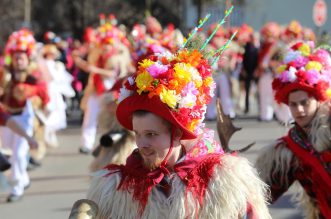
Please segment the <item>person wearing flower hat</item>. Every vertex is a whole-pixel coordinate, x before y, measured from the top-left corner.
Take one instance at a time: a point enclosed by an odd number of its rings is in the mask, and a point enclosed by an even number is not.
[[[30,147],[30,148],[35,149],[39,147],[38,142],[25,131],[23,127],[21,127],[20,123],[17,122],[14,117],[11,116],[0,107],[0,127],[3,126],[5,126],[17,134],[25,138],[27,141]],[[7,159],[3,154],[1,150],[0,151],[0,171],[2,172],[7,170],[10,169],[11,165],[9,161]]]
[[[87,62],[79,58],[75,58],[75,62],[78,66],[82,66],[85,71],[90,73],[87,86],[85,89],[83,98],[81,101],[81,105],[83,106],[84,116],[82,128],[81,146],[78,151],[83,154],[88,154],[93,151],[94,143],[97,132],[97,118],[99,113],[102,100],[106,91],[110,90],[117,80],[122,74],[126,74],[131,66],[129,50],[127,46],[127,40],[124,33],[121,32],[117,27],[107,23],[100,26],[96,34],[97,45],[89,53]]]
[[[117,119],[122,126],[134,132],[137,147],[127,159],[125,165],[110,164],[94,174],[87,197],[98,204],[99,208],[98,218],[215,218],[266,218],[271,218],[266,206],[265,197],[266,188],[257,176],[255,171],[246,159],[233,154],[225,154],[213,136],[213,131],[204,128],[203,120],[206,109],[206,105],[212,98],[215,85],[211,76],[211,68],[206,58],[197,50],[190,50],[185,48],[176,53],[153,54],[139,63],[136,73],[127,80],[122,88],[116,112]]]
[[[16,119],[29,135],[32,135],[33,131],[33,122],[34,114],[31,102],[31,97],[39,97],[39,100],[44,108],[48,102],[49,98],[46,85],[39,80],[40,72],[36,69],[32,67],[30,59],[34,49],[35,41],[31,32],[25,29],[22,29],[11,34],[7,42],[5,50],[11,59],[10,65],[5,68],[1,75],[1,87],[3,90],[0,100],[6,112]],[[12,187],[6,202],[14,202],[19,200],[22,198],[25,188],[29,186],[30,180],[26,170],[27,169],[29,150],[29,145],[25,138],[19,136],[6,127],[0,127],[0,136],[2,144],[12,150],[13,154],[10,161],[12,166],[11,170],[10,179]]]
[[[40,65],[44,66],[45,81],[47,84],[48,92],[50,97],[50,101],[47,105],[48,112],[45,119],[44,130],[44,139],[47,146],[52,147],[58,147],[58,141],[57,137],[56,132],[67,127],[66,110],[67,106],[64,98],[70,98],[75,96],[75,92],[72,87],[71,83],[73,79],[72,75],[67,71],[63,62],[56,60],[60,56],[60,52],[54,44],[45,44],[42,49],[42,55],[43,57],[40,61]]]
[[[260,31],[261,37],[261,43],[258,54],[258,64],[256,73],[258,80],[257,85],[259,96],[258,98],[259,102],[259,120],[261,121],[268,122],[273,120],[274,112],[272,97],[272,90],[271,85],[273,78],[273,74],[272,69],[270,65],[274,52],[277,50],[279,37],[280,33],[280,27],[277,23],[273,22],[268,22],[262,27]]]
[[[312,219],[325,219],[330,217],[331,213],[331,197],[330,193],[331,189],[331,171],[330,167],[331,157],[331,126],[330,121],[331,73],[331,59],[329,54],[326,50],[318,48],[314,48],[314,42],[298,42],[289,48],[285,54],[281,65],[277,68],[278,75],[273,81],[272,85],[275,93],[275,99],[279,102],[287,104],[295,121],[293,126],[289,131],[287,135],[277,140],[262,153],[260,155],[257,162],[257,166],[261,174],[262,179],[270,186],[272,198],[273,203],[295,182],[299,185],[297,191],[300,195],[300,201],[305,212],[305,218]]]

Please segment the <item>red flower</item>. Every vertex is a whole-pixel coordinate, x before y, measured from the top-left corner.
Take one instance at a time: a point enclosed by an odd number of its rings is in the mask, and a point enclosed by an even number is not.
[[[323,60],[322,60],[320,56],[319,58],[319,56],[315,54],[311,54],[309,57],[310,62],[311,61],[315,61],[319,62],[323,64]]]
[[[296,72],[297,80],[299,83],[306,83],[307,82],[306,73],[306,72],[301,70]]]
[[[207,77],[211,76],[211,68],[206,59],[202,59],[197,67],[196,67],[199,72],[201,75],[201,76],[203,79]]]
[[[329,86],[328,82],[324,81],[320,81],[320,82],[316,84],[315,88],[316,88],[315,96],[317,99],[317,100],[321,101],[325,101],[327,98],[326,91],[329,87]]]
[[[273,90],[277,90],[281,88],[282,87],[282,83],[280,79],[279,78],[275,78],[272,83],[272,88]]]
[[[296,68],[296,63],[293,61],[292,61],[288,63],[287,66],[286,70],[289,70],[290,67],[292,67]]]
[[[298,50],[303,44],[303,42],[299,42],[295,44],[290,48],[293,50]]]

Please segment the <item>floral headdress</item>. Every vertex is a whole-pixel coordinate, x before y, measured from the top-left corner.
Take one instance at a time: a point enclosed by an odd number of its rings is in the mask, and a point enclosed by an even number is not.
[[[275,39],[276,39],[280,36],[281,30],[280,25],[274,22],[268,22],[261,28],[260,33],[262,38],[266,40]]]
[[[108,44],[113,45],[120,42],[121,43],[128,47],[130,46],[130,43],[127,38],[123,31],[118,28],[112,21],[114,19],[110,19],[110,20],[102,22],[101,21],[101,25],[97,28],[96,33],[96,39],[97,43],[106,45]]]
[[[294,20],[292,21],[291,21],[285,29],[284,34],[287,36],[292,36],[296,38],[300,38],[302,34],[302,27],[300,23],[298,21]]]
[[[282,63],[277,69],[277,75],[272,84],[273,89],[275,92],[275,99],[279,102],[288,103],[288,94],[295,90],[303,90],[313,95],[318,101],[323,101],[331,97],[331,59],[329,53],[325,50],[320,48],[314,49],[314,43],[310,41],[311,42],[299,42],[289,48],[289,49],[284,56]]]
[[[26,29],[21,29],[21,30],[13,32],[9,37],[5,47],[5,53],[11,55],[15,52],[19,51],[24,52],[25,52],[30,56],[36,45],[36,42],[34,37],[33,36],[32,32]]]
[[[205,23],[209,16],[208,14],[200,23],[200,25],[193,30],[186,41],[177,53],[173,54],[169,53],[162,53],[154,54],[139,62],[136,73],[128,79],[121,91],[117,116],[120,123],[130,129],[131,128],[129,123],[130,117],[129,111],[145,109],[151,110],[159,115],[188,131],[189,138],[199,133],[199,126],[203,120],[206,110],[206,104],[208,104],[214,95],[215,84],[212,77],[211,65],[218,60],[219,56],[229,44],[233,37],[224,45],[212,54],[205,54],[204,49],[213,36],[217,32],[216,28],[206,41],[202,42],[193,41],[192,38],[199,29]],[[148,98],[146,104],[150,101],[148,106],[143,106],[137,101],[138,106],[128,105],[128,99],[132,99],[132,103],[136,97],[142,102],[141,96]],[[168,110],[162,109],[163,113],[154,107],[158,104],[158,100],[161,105],[165,105]],[[218,28],[224,23],[224,19],[218,24]],[[225,17],[232,11],[228,11]],[[125,110],[123,105],[126,105]]]

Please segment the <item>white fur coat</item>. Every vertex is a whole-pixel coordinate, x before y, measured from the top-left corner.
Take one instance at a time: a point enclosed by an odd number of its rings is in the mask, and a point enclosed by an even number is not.
[[[247,203],[250,203],[258,219],[267,219],[271,218],[266,205],[266,186],[258,177],[256,172],[249,163],[247,159],[229,155],[222,155],[221,163],[215,167],[213,176],[209,183],[204,199],[204,205],[200,206],[198,200],[194,199],[192,194],[189,191],[185,199],[185,186],[175,173],[171,182],[171,194],[167,197],[161,192],[157,188],[153,188],[146,207],[141,217],[153,219],[174,218],[178,219],[183,218],[232,219],[244,218],[248,207]],[[139,218],[139,202],[132,200],[132,194],[126,191],[116,189],[120,181],[120,173],[115,173],[108,176],[104,176],[109,172],[106,169],[95,173],[88,193],[87,198],[97,203],[99,207],[98,219],[117,219],[121,218],[130,219],[134,219]]]
[[[289,187],[287,179],[287,174],[300,166],[300,162],[286,146],[285,142],[281,140],[278,140],[267,147],[265,151],[258,156],[256,166],[262,179],[269,184],[272,180],[272,176],[279,174],[278,178],[284,179],[281,183],[282,186]],[[308,137],[316,151],[320,152],[328,150],[331,150],[330,109],[328,103],[321,105],[316,115],[312,121]],[[319,210],[298,182],[294,182],[297,193],[295,200],[304,208],[304,215],[306,219],[319,219]]]

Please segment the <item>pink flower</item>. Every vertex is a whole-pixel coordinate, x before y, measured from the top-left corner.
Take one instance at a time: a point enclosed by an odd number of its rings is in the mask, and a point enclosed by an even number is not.
[[[296,77],[297,78],[295,74],[297,72],[292,70],[295,68],[291,67],[292,71],[288,70],[290,71],[284,71],[284,72],[280,74],[279,79],[282,80],[280,81],[284,83],[288,82],[291,82],[295,81]]]
[[[197,95],[198,93],[198,91],[193,82],[189,82],[183,89],[181,93],[184,96],[188,95],[190,93],[194,95]]]
[[[297,58],[297,59],[293,61],[296,68],[299,68],[304,66],[308,63],[309,59],[305,57],[301,56],[300,56],[298,57]]]
[[[319,49],[315,52],[314,56],[317,57],[318,61],[322,62],[321,63],[325,68],[330,67],[331,67],[331,60],[329,54],[326,50],[320,49]]]
[[[168,70],[168,66],[157,63],[154,63],[154,64],[147,68],[147,70],[153,78],[160,78],[162,75],[163,74]]]
[[[310,70],[306,72],[306,78],[308,83],[312,85],[317,84],[320,79],[320,75],[319,72],[318,72],[314,69],[312,70]]]

